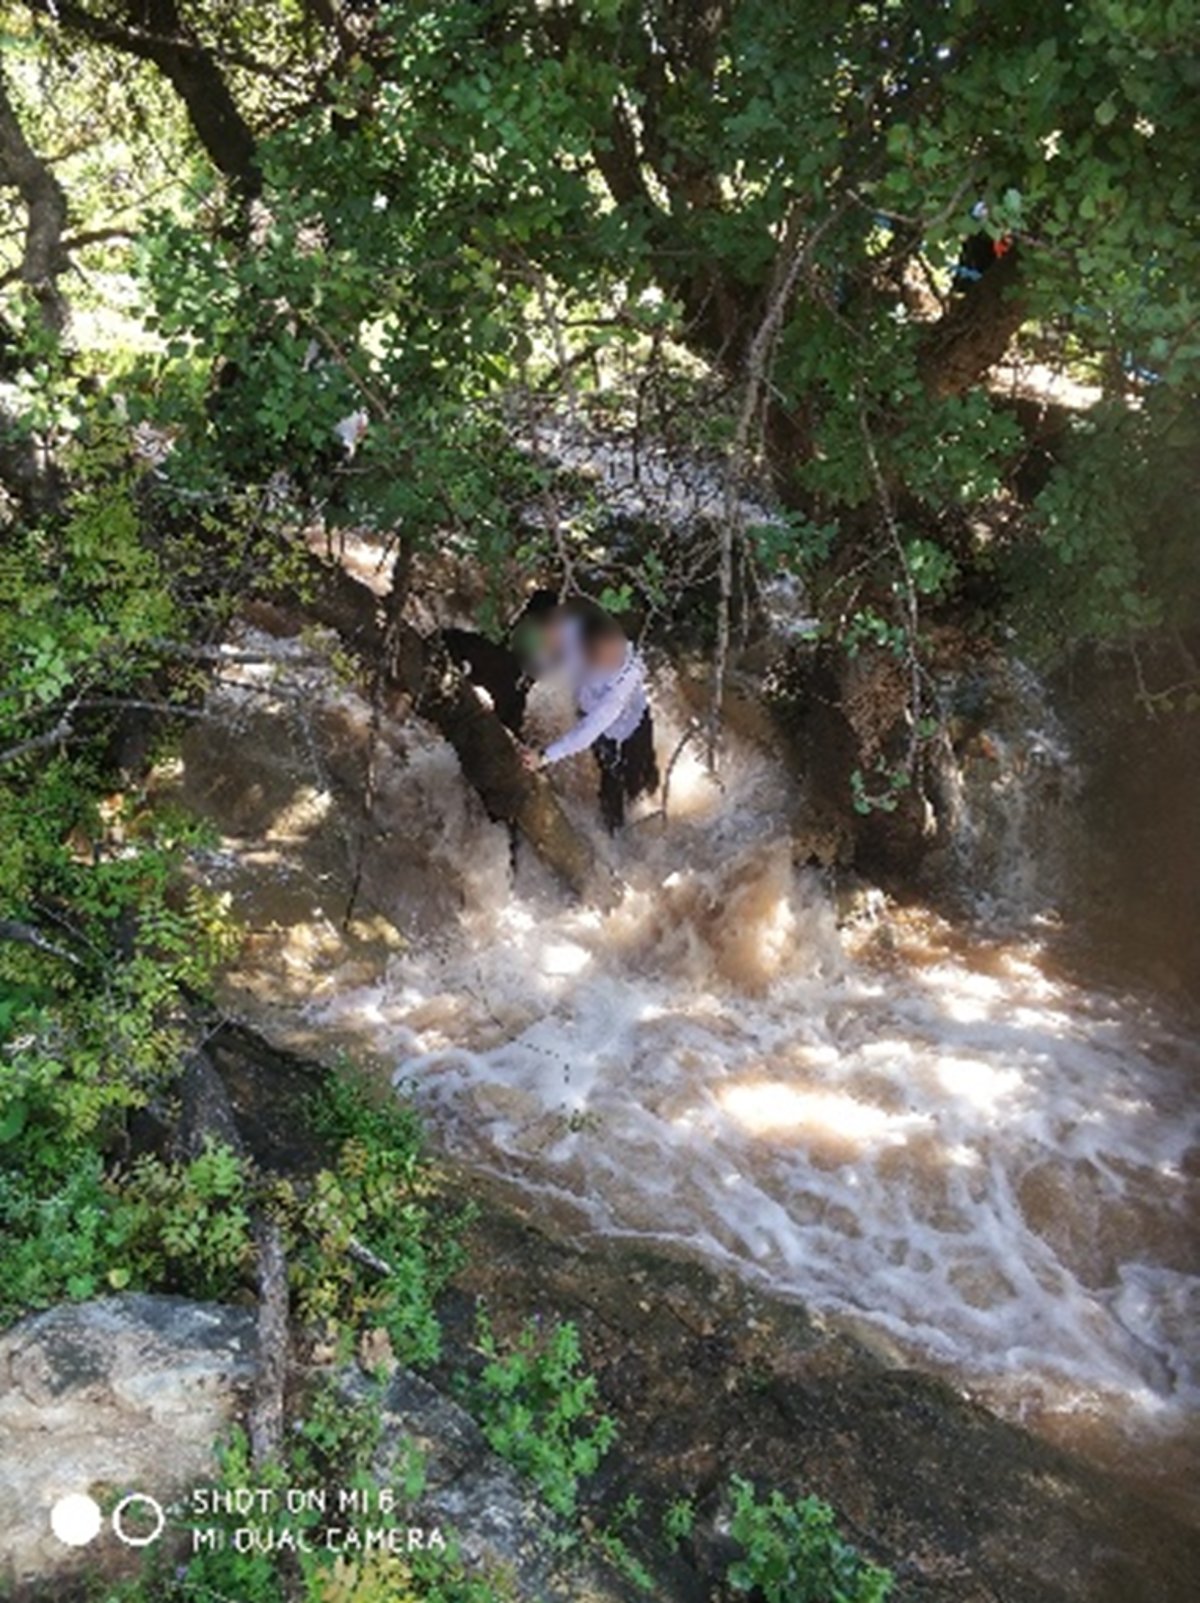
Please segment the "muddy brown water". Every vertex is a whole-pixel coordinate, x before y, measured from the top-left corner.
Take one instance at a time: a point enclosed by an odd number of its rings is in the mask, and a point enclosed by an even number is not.
[[[728,1534],[730,1484],[738,1474],[796,1497],[815,1491],[834,1503],[842,1532],[895,1574],[900,1603],[1191,1603],[1200,1566],[1200,1532],[1181,1523],[1154,1494],[1140,1494],[971,1402],[949,1384],[878,1354],[798,1302],[761,1293],[736,1274],[715,1272],[687,1255],[594,1236],[572,1243],[521,1187],[500,1185],[450,1167],[442,1179],[447,1197],[471,1194],[479,1209],[468,1232],[465,1266],[440,1302],[443,1354],[429,1377],[453,1396],[481,1366],[476,1317],[481,1304],[502,1344],[531,1322],[574,1321],[602,1408],[618,1423],[618,1444],[585,1487],[585,1527],[618,1520],[626,1541],[655,1577],[654,1596],[692,1603],[726,1595],[721,1580],[734,1550]],[[261,1164],[286,1173],[307,1172],[322,1153],[296,1111],[313,1089],[321,1070],[240,1027],[223,1027],[208,1046],[231,1097],[240,1133]],[[696,1510],[693,1531],[680,1549],[664,1551],[661,1518],[680,1497]]]
[[[773,753],[733,737],[717,786],[688,749],[674,772],[669,822],[644,817],[609,853],[629,888],[610,916],[569,904],[526,854],[512,880],[506,832],[489,824],[461,784],[452,755],[419,727],[385,727],[377,757],[378,798],[369,820],[361,807],[368,709],[324,671],[284,663],[251,690],[225,692],[230,725],[205,725],[189,736],[180,773],[163,778],[216,821],[223,839],[197,870],[231,896],[248,938],[224,985],[228,1007],[322,1057],[346,1048],[416,1101],[448,1156],[477,1182],[522,1198],[548,1232],[683,1252],[749,1287],[797,1301],[856,1336],[892,1367],[924,1369],[1054,1442],[1128,1476],[1193,1519],[1197,1441],[1196,1043],[1152,998],[1065,977],[1039,924],[995,934],[921,910],[865,906],[839,925],[824,885],[794,867],[789,846],[793,789]],[[590,827],[590,774],[584,763],[558,777],[579,826]],[[671,744],[674,692],[668,679],[657,686],[663,744]],[[548,701],[533,710],[549,724],[563,713]]]

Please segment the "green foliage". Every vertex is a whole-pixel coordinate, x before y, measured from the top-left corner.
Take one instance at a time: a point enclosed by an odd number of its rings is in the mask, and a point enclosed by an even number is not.
[[[902,795],[912,782],[911,775],[905,767],[889,763],[880,757],[869,779],[858,767],[850,775],[852,803],[855,811],[864,816],[876,811],[890,813],[895,811]]]
[[[654,1576],[630,1548],[625,1538],[624,1531],[632,1526],[642,1512],[642,1499],[636,1494],[630,1494],[621,1502],[605,1525],[594,1533],[593,1540],[598,1550],[617,1573],[643,1594],[653,1595],[655,1588]]]
[[[866,1560],[837,1533],[835,1511],[814,1496],[792,1503],[776,1490],[760,1501],[752,1484],[738,1476],[732,1481],[733,1505],[730,1532],[744,1554],[729,1567],[729,1583],[737,1592],[759,1592],[766,1603],[885,1603],[894,1584],[890,1573]]]
[[[380,1488],[373,1466],[382,1428],[377,1392],[352,1397],[335,1381],[314,1386],[276,1464],[253,1464],[246,1435],[238,1428],[218,1450],[219,1469],[210,1489],[218,1494],[254,1488],[274,1494],[269,1517],[221,1510],[218,1498],[192,1517],[195,1527],[218,1532],[217,1542],[197,1547],[178,1563],[149,1554],[138,1578],[96,1594],[107,1603],[210,1603],[213,1598],[237,1599],[237,1603],[516,1603],[507,1584],[482,1574],[467,1575],[447,1532],[447,1547],[407,1553],[338,1551],[346,1542],[325,1542],[324,1533],[332,1525],[344,1532],[351,1517],[336,1510],[341,1491],[378,1495]],[[410,1446],[400,1480],[393,1485],[395,1508],[384,1518],[373,1516],[370,1524],[420,1524],[419,1499],[425,1485],[421,1452]],[[267,1525],[281,1540],[275,1551],[237,1548],[232,1533],[256,1522]]]
[[[66,1296],[84,1297],[135,1279],[124,1256],[134,1224],[128,1209],[119,1210],[104,1178],[102,1150],[117,1137],[128,1111],[142,1105],[175,1074],[187,1036],[184,994],[204,989],[232,934],[221,902],[181,878],[185,855],[196,835],[173,819],[144,812],[133,798],[98,800],[90,767],[58,757],[27,778],[0,781],[0,814],[6,826],[6,851],[0,859],[0,907],[23,936],[0,947],[0,1319]]]
[[[14,1061],[22,1071],[19,1098],[9,1093],[0,1132],[0,1320],[66,1297],[83,1298],[105,1291],[129,1289],[169,1290],[203,1298],[233,1297],[253,1261],[252,1215],[262,1209],[277,1217],[285,1233],[294,1315],[304,1324],[325,1330],[347,1343],[364,1327],[384,1328],[401,1362],[430,1362],[441,1346],[434,1300],[462,1260],[460,1236],[471,1209],[446,1207],[423,1151],[419,1122],[407,1107],[374,1104],[350,1080],[332,1080],[311,1111],[313,1123],[337,1147],[334,1161],[306,1185],[259,1174],[228,1149],[211,1146],[187,1164],[143,1155],[126,1170],[108,1172],[100,1149],[114,1119],[142,1099],[138,1088],[117,1084],[106,1092],[97,1113],[91,1082],[77,1086],[67,1065],[46,1065],[19,1033]],[[17,1010],[8,1012],[18,1033],[34,1015]]]
[[[767,571],[786,569],[811,577],[830,556],[837,538],[838,526],[836,522],[815,523],[802,513],[792,512],[769,523],[750,526],[745,532],[757,559]]]
[[[866,644],[883,648],[898,657],[903,657],[909,646],[908,636],[903,625],[889,620],[873,607],[866,605],[856,611],[849,621],[843,637],[842,643],[848,655],[854,657]]]
[[[204,1151],[189,1163],[168,1163],[148,1155],[137,1159],[127,1174],[115,1180],[114,1239],[122,1245],[124,1260],[108,1270],[107,1282],[117,1290],[129,1285],[183,1289],[194,1296],[226,1301],[234,1295],[254,1253],[251,1223],[251,1181],[244,1161],[226,1147],[207,1142]]]
[[[487,1363],[469,1393],[470,1405],[493,1449],[534,1481],[551,1510],[568,1519],[577,1511],[580,1480],[594,1473],[616,1436],[615,1422],[597,1407],[597,1379],[584,1370],[577,1328],[569,1322],[557,1322],[544,1329],[532,1321],[522,1329],[511,1351],[502,1355],[485,1314],[481,1314],[477,1341]]]
[[[338,1144],[335,1164],[319,1173],[307,1191],[282,1181],[273,1188],[269,1203],[284,1227],[296,1313],[304,1322],[352,1331],[371,1324],[386,1329],[396,1356],[404,1363],[430,1362],[439,1355],[440,1331],[434,1309],[435,1298],[462,1262],[461,1233],[471,1216],[470,1208],[446,1206],[424,1154],[421,1126],[413,1111],[393,1101],[378,1105],[346,1076],[332,1079],[311,1110],[315,1127]],[[353,1247],[364,1248],[387,1267],[384,1274],[363,1265]]]
[[[1123,641],[1158,627],[1189,628],[1200,591],[1200,556],[1192,531],[1200,434],[1200,411],[1192,404],[1156,392],[1136,412],[1115,404],[1097,408],[1075,420],[1060,464],[1053,470],[1033,509],[1036,545],[1013,544],[998,559],[1024,637],[1044,655],[1055,655],[1081,635]]]
[[[663,1536],[669,1545],[673,1547],[679,1546],[691,1536],[695,1526],[696,1513],[694,1501],[687,1497],[677,1499],[669,1505],[663,1516],[662,1523]]]
[[[112,1219],[111,1198],[104,1181],[102,1161],[97,1153],[84,1151],[63,1160],[52,1180],[39,1184],[8,1161],[0,1171],[0,1226],[3,1232],[3,1246],[0,1250],[0,1325],[29,1310],[44,1308],[64,1298],[82,1299],[113,1288],[106,1282],[107,1273],[123,1243]]]
[[[240,1160],[226,1149],[211,1146],[191,1163],[169,1164],[146,1155],[125,1175],[107,1176],[100,1153],[84,1144],[55,1146],[48,1140],[40,1164],[6,1166],[0,1173],[0,1215],[6,1230],[0,1261],[0,1315],[6,1319],[64,1298],[78,1299],[131,1288],[182,1291],[197,1297],[230,1298],[236,1291],[251,1254],[248,1177]]]
[[[500,588],[562,553],[522,512],[546,487],[545,467],[514,447],[513,401],[574,408],[585,387],[615,424],[625,409],[706,455],[729,451],[736,405],[676,406],[681,394],[740,381],[785,240],[802,240],[805,254],[765,375],[774,415],[763,442],[794,514],[748,537],[756,563],[801,572],[817,599],[826,637],[839,638],[909,585],[931,609],[960,606],[978,574],[1000,577],[989,621],[1047,640],[1146,632],[1195,602],[1197,577],[1182,540],[1160,561],[1152,503],[1132,487],[1165,483],[1159,424],[1192,434],[1200,344],[1192,270],[1197,99],[1188,4],[1143,8],[1106,0],[1084,18],[1020,0],[932,0],[875,9],[840,0],[815,12],[774,0],[723,8],[702,28],[634,0],[562,8],[397,0],[349,23],[354,50],[296,9],[250,4],[192,18],[244,114],[264,183],[250,210],[206,166],[165,80],[137,62],[136,110],[113,89],[112,52],[57,26],[14,26],[16,101],[36,143],[59,150],[74,221],[102,223],[137,172],[136,245],[99,244],[123,338],[84,341],[90,398],[56,344],[15,306],[17,427],[55,448],[70,478],[67,503],[17,531],[12,591],[35,601],[2,665],[16,692],[0,713],[23,735],[47,730],[84,696],[126,694],[156,662],[154,642],[225,618],[241,596],[296,571],[301,513],[477,560]],[[1025,445],[1014,412],[980,382],[954,394],[929,381],[931,318],[955,322],[950,274],[965,235],[978,229],[1018,241],[1022,349],[1066,375],[1102,381],[1113,417],[1088,419],[1027,520],[1010,515]],[[610,586],[662,606],[664,554],[651,537]],[[888,495],[903,514],[903,549],[880,535],[879,483],[863,444],[868,421]],[[351,463],[333,429],[356,410],[369,424]],[[579,542],[604,561],[605,523],[584,514]],[[152,472],[130,445],[140,427],[163,448]],[[965,517],[1004,528],[999,542],[964,536]],[[175,672],[168,694],[186,701],[196,682]],[[97,119],[110,147],[73,137]],[[1186,478],[1184,449],[1165,478]]]

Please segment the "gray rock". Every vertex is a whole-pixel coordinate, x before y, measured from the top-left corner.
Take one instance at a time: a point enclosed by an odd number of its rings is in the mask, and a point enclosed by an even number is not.
[[[138,1556],[119,1542],[106,1518],[96,1539],[83,1548],[66,1547],[51,1531],[51,1511],[60,1498],[84,1492],[107,1510],[128,1492],[148,1493],[168,1511],[168,1539],[181,1528],[171,1506],[187,1490],[215,1479],[213,1444],[244,1411],[258,1371],[254,1312],[157,1295],[125,1294],[87,1303],[67,1304],[26,1319],[0,1337],[0,1505],[6,1518],[0,1540],[0,1592],[37,1583],[37,1596],[84,1570],[90,1575],[126,1572]],[[382,1394],[382,1436],[374,1467],[379,1485],[403,1486],[406,1456],[416,1447],[425,1459],[426,1487],[412,1520],[428,1531],[435,1527],[455,1545],[468,1572],[507,1579],[513,1594],[528,1603],[630,1603],[634,1591],[598,1560],[577,1560],[567,1570],[555,1559],[555,1519],[516,1472],[492,1452],[478,1426],[462,1408],[424,1380],[400,1370]],[[343,1379],[347,1396],[367,1397],[368,1382],[357,1369]]]
[[[177,1139],[180,1156],[186,1160],[194,1159],[200,1155],[208,1142],[227,1147],[236,1152],[243,1152],[243,1144],[227,1090],[209,1055],[200,1050],[189,1061],[180,1078],[181,1114]]]
[[[102,1504],[128,1491],[145,1492],[164,1504],[194,1481],[213,1473],[212,1445],[238,1411],[256,1370],[254,1316],[249,1311],[155,1295],[127,1294],[62,1306],[23,1320],[0,1337],[0,1506],[5,1512],[0,1545],[0,1582],[11,1585],[97,1567],[126,1553],[108,1527],[85,1549],[65,1546],[51,1531],[50,1513],[58,1499],[77,1492],[91,1495]]]
[[[416,1514],[423,1528],[437,1527],[456,1547],[468,1572],[506,1578],[514,1595],[529,1603],[626,1603],[641,1595],[603,1564],[585,1559],[554,1565],[554,1518],[515,1471],[490,1449],[479,1427],[461,1407],[423,1379],[401,1370],[389,1382],[381,1400],[382,1437],[373,1468],[380,1485],[399,1482],[405,1453],[416,1447],[424,1457],[427,1484]],[[345,1381],[350,1395],[366,1396],[366,1384],[357,1373]]]

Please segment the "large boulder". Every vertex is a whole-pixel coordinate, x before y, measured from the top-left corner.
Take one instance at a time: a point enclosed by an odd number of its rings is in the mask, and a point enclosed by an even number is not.
[[[125,1294],[85,1303],[63,1305],[21,1321],[0,1338],[0,1506],[5,1512],[0,1552],[0,1590],[115,1559],[125,1552],[107,1524],[87,1547],[68,1547],[51,1530],[51,1511],[61,1498],[84,1493],[103,1505],[128,1492],[143,1492],[163,1503],[213,1471],[213,1444],[240,1409],[256,1369],[254,1312],[157,1295]]]

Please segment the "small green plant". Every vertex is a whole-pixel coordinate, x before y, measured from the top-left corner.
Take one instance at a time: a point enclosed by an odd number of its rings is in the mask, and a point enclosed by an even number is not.
[[[855,811],[864,816],[876,811],[890,813],[896,810],[901,794],[910,787],[911,781],[908,771],[900,765],[890,765],[881,759],[876,765],[873,786],[857,767],[851,774],[852,803]]]
[[[411,1110],[393,1101],[376,1104],[347,1072],[330,1079],[309,1110],[314,1126],[337,1145],[336,1159],[303,1191],[286,1181],[276,1186],[270,1204],[285,1229],[295,1310],[303,1321],[350,1333],[369,1323],[386,1330],[396,1357],[406,1363],[432,1363],[440,1351],[440,1330],[434,1307],[436,1296],[462,1262],[461,1235],[472,1214],[470,1208],[448,1208],[438,1202],[434,1174],[425,1155],[420,1122]],[[368,1254],[376,1267],[363,1263]]]
[[[843,642],[847,655],[854,659],[864,647],[871,646],[890,651],[898,658],[904,657],[909,645],[908,635],[902,626],[888,621],[872,608],[864,607],[853,615],[847,627]]]
[[[0,1324],[62,1299],[81,1299],[118,1287],[107,1277],[119,1255],[120,1241],[112,1216],[112,1196],[104,1181],[102,1160],[96,1152],[66,1153],[53,1182],[45,1182],[39,1177],[0,1165]]]
[[[676,1548],[691,1537],[695,1526],[696,1513],[694,1501],[689,1497],[677,1498],[670,1504],[663,1515],[662,1530],[664,1539],[670,1547]]]
[[[760,1502],[752,1484],[740,1476],[732,1480],[733,1510],[729,1531],[744,1553],[728,1568],[728,1581],[736,1592],[760,1592],[765,1603],[882,1603],[890,1596],[894,1580],[890,1572],[865,1559],[839,1535],[833,1509],[812,1495],[791,1503],[777,1490]]]
[[[625,1534],[637,1520],[643,1509],[642,1499],[636,1494],[631,1493],[616,1507],[607,1523],[594,1536],[595,1545],[615,1571],[642,1593],[651,1594],[654,1590],[654,1576],[630,1549]]]
[[[535,1321],[525,1324],[511,1352],[502,1356],[485,1314],[480,1314],[477,1343],[487,1361],[480,1377],[470,1391],[470,1402],[492,1449],[533,1480],[550,1508],[567,1519],[576,1515],[580,1479],[593,1473],[616,1437],[616,1423],[597,1407],[597,1379],[583,1370],[578,1330],[572,1322],[556,1322],[544,1331]]]
[[[276,1463],[253,1464],[246,1434],[237,1428],[217,1450],[218,1472],[203,1509],[192,1508],[196,1527],[206,1535],[183,1560],[147,1553],[145,1568],[135,1580],[96,1588],[88,1603],[263,1603],[516,1603],[515,1594],[503,1578],[465,1571],[450,1533],[445,1549],[431,1547],[402,1555],[354,1548],[343,1540],[350,1517],[340,1507],[342,1492],[354,1490],[368,1500],[380,1490],[372,1466],[383,1426],[377,1391],[351,1397],[335,1380],[317,1386],[309,1395]],[[399,1510],[380,1522],[413,1522],[412,1510],[425,1489],[424,1456],[412,1443],[396,1462],[393,1486],[400,1495]],[[219,1494],[252,1488],[269,1498],[269,1519],[226,1508]],[[236,1536],[259,1523],[273,1532],[273,1545],[250,1544]]]
[[[211,1144],[191,1163],[170,1163],[147,1154],[122,1175],[106,1176],[100,1152],[84,1144],[47,1140],[41,1162],[26,1165],[0,1163],[0,1222],[4,1243],[0,1258],[0,1321],[63,1298],[76,1299],[132,1288],[180,1291],[200,1297],[220,1299],[234,1296],[252,1254],[249,1178],[242,1161],[228,1149]]]

